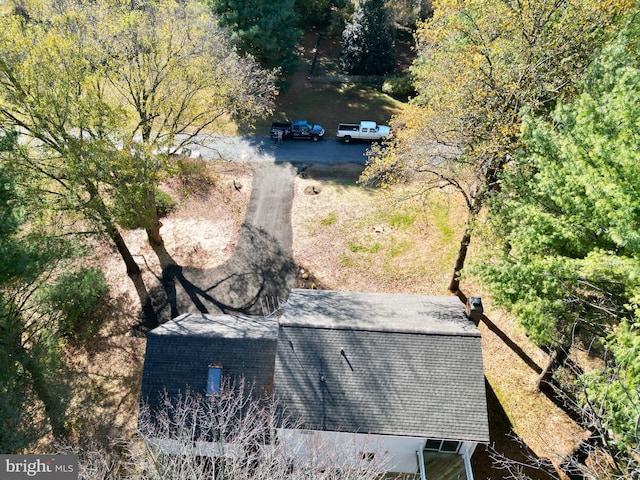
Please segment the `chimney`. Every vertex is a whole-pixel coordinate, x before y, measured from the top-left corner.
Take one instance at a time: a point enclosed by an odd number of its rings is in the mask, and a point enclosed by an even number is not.
[[[481,297],[470,297],[467,302],[465,310],[467,317],[474,321],[477,325],[480,318],[483,313],[483,307]]]

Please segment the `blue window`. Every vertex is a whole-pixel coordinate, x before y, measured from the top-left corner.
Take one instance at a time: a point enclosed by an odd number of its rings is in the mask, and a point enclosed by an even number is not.
[[[220,392],[222,365],[209,365],[208,370],[207,390],[207,394],[216,394]]]

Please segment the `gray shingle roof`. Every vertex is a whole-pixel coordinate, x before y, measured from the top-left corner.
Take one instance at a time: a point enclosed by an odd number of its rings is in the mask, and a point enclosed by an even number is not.
[[[380,434],[488,442],[489,436],[480,336],[476,327],[464,314],[463,306],[457,298],[306,290],[293,290],[278,325],[278,320],[225,315],[187,314],[168,322],[149,333],[142,383],[142,399],[154,407],[158,405],[160,392],[166,390],[171,395],[189,390],[202,393],[206,390],[208,364],[222,364],[224,376],[244,377],[262,391],[269,391],[274,383],[277,397],[295,417],[301,418],[307,428]]]
[[[480,335],[474,324],[465,317],[463,306],[457,298],[408,295],[293,290],[280,322],[274,381],[276,396],[295,417],[301,418],[306,428],[341,431],[489,442],[489,433]]]
[[[271,389],[275,359],[277,332],[277,320],[227,315],[185,314],[151,331],[148,335],[142,381],[142,400],[154,407],[160,403],[160,395],[165,389],[170,396],[189,390],[193,393],[206,393],[208,366],[212,364],[221,364],[223,376],[234,378],[244,377],[250,383],[255,382],[256,393]]]

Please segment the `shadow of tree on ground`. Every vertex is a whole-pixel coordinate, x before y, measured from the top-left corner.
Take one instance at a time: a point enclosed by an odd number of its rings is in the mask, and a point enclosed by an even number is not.
[[[232,257],[222,265],[211,269],[199,269],[191,267],[183,267],[174,263],[164,266],[161,287],[153,291],[154,303],[162,323],[184,313],[239,313],[251,315],[265,315],[271,313],[270,305],[286,300],[295,280],[296,267],[291,254],[284,251],[276,241],[264,230],[246,224],[242,226],[241,239]]]
[[[514,478],[510,475],[516,470],[532,480],[548,480],[556,478],[552,464],[545,459],[538,458],[525,444],[512,429],[512,425],[507,415],[489,382],[485,380],[491,443],[490,445],[479,445],[473,455],[471,461],[475,479],[480,480],[499,478]],[[495,454],[505,459],[506,463],[494,461]]]
[[[268,315],[282,302],[286,300],[296,281],[296,268],[293,258],[292,245],[291,210],[295,172],[294,168],[287,164],[270,164],[257,167],[252,192],[244,222],[241,228],[237,245],[231,257],[223,264],[214,268],[204,269],[180,265],[172,258],[163,245],[153,246],[162,270],[160,285],[150,292],[154,309],[159,321],[144,321],[134,327],[134,333],[143,334],[161,324],[184,313],[238,313],[250,315]]]

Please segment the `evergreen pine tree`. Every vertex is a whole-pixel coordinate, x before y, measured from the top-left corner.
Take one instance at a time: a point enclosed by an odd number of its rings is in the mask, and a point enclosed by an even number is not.
[[[207,2],[219,17],[222,25],[231,29],[238,41],[239,50],[243,53],[251,55],[265,68],[270,69],[279,67],[286,73],[292,72],[296,67],[297,59],[295,50],[302,32],[297,28],[298,20],[294,7],[296,0],[281,0],[274,2],[267,0],[208,0]]]
[[[393,57],[394,39],[389,15],[384,4],[384,0],[362,0],[357,5],[352,18],[343,31],[343,45],[340,55],[341,68],[348,74],[365,75],[384,75],[393,69],[395,62]]]

